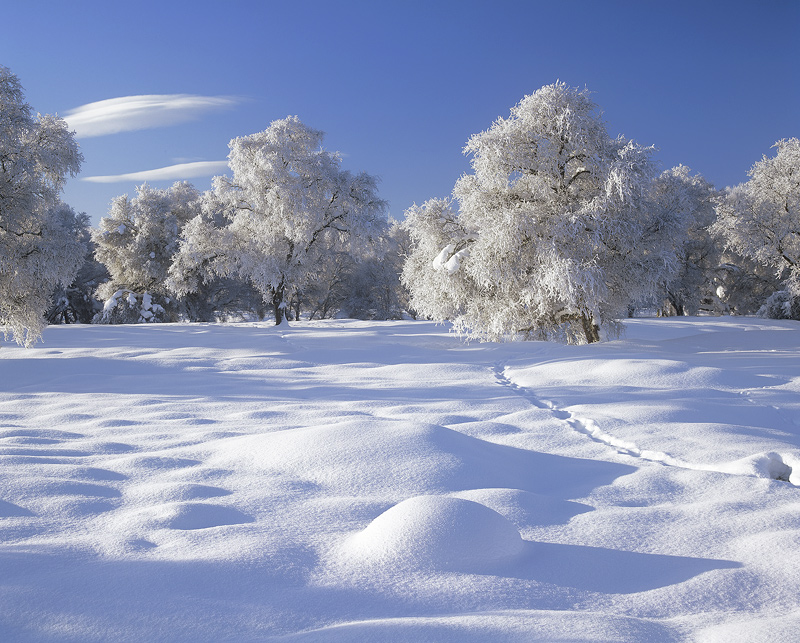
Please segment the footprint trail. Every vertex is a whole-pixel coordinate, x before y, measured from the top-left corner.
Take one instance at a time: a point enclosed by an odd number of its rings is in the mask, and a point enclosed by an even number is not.
[[[550,411],[554,417],[575,431],[588,437],[594,441],[610,448],[622,455],[668,466],[691,470],[717,472],[736,475],[754,475],[741,472],[746,468],[758,472],[759,476],[789,482],[795,486],[800,486],[800,459],[788,454],[769,452],[756,455],[746,459],[746,463],[739,461],[731,463],[695,463],[680,459],[660,451],[639,448],[636,444],[618,438],[603,431],[594,420],[577,416],[569,411],[556,407],[551,401],[539,399],[529,389],[519,386],[508,377],[505,364],[500,363],[493,366],[492,371],[498,383],[524,398],[536,408]]]

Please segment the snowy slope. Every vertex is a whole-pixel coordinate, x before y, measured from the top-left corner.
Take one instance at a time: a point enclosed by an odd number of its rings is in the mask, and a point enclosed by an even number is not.
[[[0,349],[0,641],[493,641],[794,641],[800,626],[800,479],[800,324],[740,318],[629,320],[623,340],[578,348],[542,343],[464,344],[438,326],[423,322],[312,321],[277,329],[267,324],[49,327],[43,344],[27,351],[7,342]]]

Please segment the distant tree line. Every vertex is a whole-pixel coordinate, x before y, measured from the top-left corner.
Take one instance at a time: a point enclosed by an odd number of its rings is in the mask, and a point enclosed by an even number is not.
[[[323,134],[292,117],[273,122],[265,131],[230,141],[229,176],[215,177],[211,189],[202,193],[184,181],[162,190],[140,185],[134,197],[117,196],[97,229],[59,199],[66,177],[78,173],[83,158],[63,119],[33,115],[15,75],[0,66],[0,325],[20,344],[31,345],[47,323],[141,323],[271,317],[277,325],[303,316],[390,319],[408,315],[452,323],[457,332],[482,339],[551,339],[580,344],[615,335],[621,318],[645,310],[663,315],[752,314],[800,320],[800,142],[796,137],[777,142],[775,155],[754,163],[746,183],[720,191],[682,165],[659,173],[652,158],[653,149],[609,134],[588,92],[555,82],[527,96],[504,117],[466,143],[473,170],[457,181],[451,198],[434,199],[407,209],[403,223],[389,220],[374,176],[344,171],[339,156],[322,148]]]

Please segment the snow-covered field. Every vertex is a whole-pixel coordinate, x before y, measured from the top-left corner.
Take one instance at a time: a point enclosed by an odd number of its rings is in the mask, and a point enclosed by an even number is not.
[[[625,339],[581,348],[541,343],[465,344],[441,327],[426,322],[305,321],[283,329],[264,324],[49,327],[38,347],[26,351],[6,341],[0,349],[0,641],[444,641],[452,643],[558,641],[791,641],[800,638],[800,344],[800,324],[743,318],[629,319]]]

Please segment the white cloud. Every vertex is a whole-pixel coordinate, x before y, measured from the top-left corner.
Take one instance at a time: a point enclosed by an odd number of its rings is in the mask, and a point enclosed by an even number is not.
[[[68,111],[63,116],[70,128],[75,131],[77,139],[172,125],[198,118],[203,112],[231,108],[241,101],[233,97],[217,96],[201,96],[185,94],[168,94],[166,95],[137,95],[104,100],[87,104]]]
[[[196,177],[211,176],[220,174],[228,170],[227,161],[203,161],[199,162],[183,163],[161,168],[117,175],[112,175],[81,177],[82,181],[97,183],[107,183],[173,180],[181,180]]]

